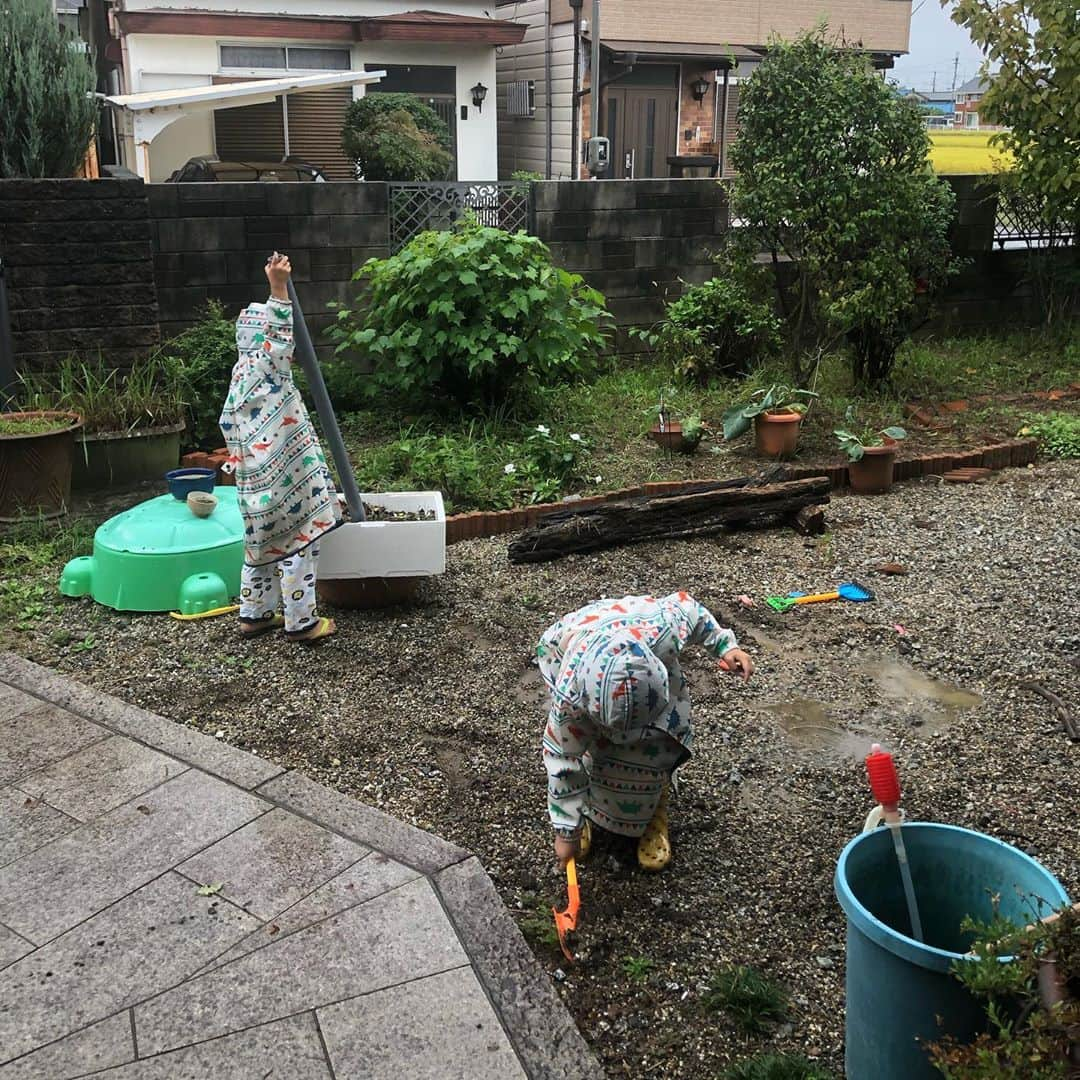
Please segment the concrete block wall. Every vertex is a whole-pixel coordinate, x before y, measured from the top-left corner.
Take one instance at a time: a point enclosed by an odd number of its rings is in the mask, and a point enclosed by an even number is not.
[[[604,293],[618,329],[616,346],[623,352],[641,352],[642,344],[626,335],[629,327],[648,327],[661,319],[666,302],[680,295],[683,281],[693,283],[706,280],[713,275],[712,257],[722,244],[730,223],[726,190],[713,181],[702,179],[538,183],[533,185],[535,232],[551,249],[555,263],[582,275],[588,283]]]
[[[356,295],[350,279],[355,269],[370,257],[384,257],[390,252],[386,184],[345,183],[293,184],[209,183],[205,184],[152,185],[148,189],[153,232],[154,272],[157,282],[163,336],[171,336],[197,320],[209,300],[216,299],[232,314],[250,301],[265,299],[267,289],[263,269],[267,257],[273,250],[287,251],[291,257],[298,296],[313,339],[324,358],[332,351],[323,334],[333,317],[327,306],[330,302],[349,303]]]
[[[140,181],[0,180],[0,252],[4,261],[13,343],[20,371],[54,368],[68,354],[102,354],[108,363],[123,369],[160,340],[159,317],[152,252],[147,188]]]

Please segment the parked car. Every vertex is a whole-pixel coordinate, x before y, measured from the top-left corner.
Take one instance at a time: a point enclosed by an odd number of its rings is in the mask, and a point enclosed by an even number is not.
[[[197,182],[327,182],[324,173],[317,167],[310,164],[289,159],[276,162],[248,161],[243,162],[222,161],[215,157],[194,157],[171,175],[168,182],[176,183]]]

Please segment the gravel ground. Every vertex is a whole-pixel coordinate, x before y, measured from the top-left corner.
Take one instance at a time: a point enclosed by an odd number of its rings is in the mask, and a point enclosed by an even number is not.
[[[452,547],[448,572],[412,610],[338,614],[339,636],[313,651],[274,640],[239,642],[229,620],[180,623],[161,616],[126,618],[86,602],[63,603],[15,640],[15,647],[34,659],[319,779],[478,852],[603,1063],[613,1076],[713,1078],[725,1063],[764,1048],[804,1052],[839,1070],[842,1058],[844,923],[831,889],[835,859],[871,806],[860,759],[875,738],[897,751],[910,815],[981,829],[1029,850],[1080,894],[1080,750],[1056,728],[1048,705],[1018,687],[1032,677],[1077,705],[1080,626],[1073,601],[1080,532],[1080,463],[1054,463],[1002,473],[971,487],[909,482],[883,498],[836,497],[829,509],[832,533],[810,540],[782,531],[632,548],[527,569],[507,565],[505,537]],[[533,642],[554,617],[602,595],[668,591],[685,586],[737,631],[759,666],[748,687],[720,674],[698,653],[687,661],[695,703],[696,751],[672,810],[673,865],[660,877],[644,877],[616,853],[601,853],[583,869],[582,962],[563,974],[560,954],[545,941],[546,907],[561,894],[544,813],[544,776],[539,756],[544,694],[532,658]],[[703,1013],[700,996],[711,973],[726,962],[750,963],[786,985],[794,996],[790,1020],[762,1038],[741,1036],[726,1018]],[[817,589],[852,578],[877,590],[875,604],[826,604],[777,616],[759,602],[770,593]],[[623,972],[627,957],[647,957],[654,966],[641,982]],[[754,610],[739,610],[732,599],[743,592],[760,599]],[[907,567],[906,577],[875,572],[886,561]]]

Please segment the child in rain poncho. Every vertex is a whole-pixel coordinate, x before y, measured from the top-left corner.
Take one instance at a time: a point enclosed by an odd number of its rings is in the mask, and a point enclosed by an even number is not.
[[[242,635],[252,637],[283,626],[288,637],[307,643],[329,636],[335,629],[333,621],[316,615],[316,581],[319,538],[339,523],[340,509],[323,454],[290,370],[294,351],[292,306],[287,293],[291,267],[287,256],[275,253],[265,266],[272,293],[266,304],[251,303],[238,318],[236,336],[238,355],[220,424],[230,454],[226,468],[235,472],[238,501],[245,526],[245,562],[242,573],[240,618]]]
[[[599,601],[564,617],[545,632],[538,646],[539,667],[552,699],[543,741],[543,755],[549,778],[549,808],[557,859],[563,867],[572,856],[587,854],[591,841],[591,824],[638,840],[638,862],[644,869],[660,870],[670,861],[671,849],[667,831],[668,784],[674,770],[691,756],[692,731],[687,683],[680,666],[680,654],[686,645],[701,644],[747,680],[754,669],[750,657],[738,647],[732,631],[720,627],[713,616],[689,594],[682,592],[658,599],[650,596]]]

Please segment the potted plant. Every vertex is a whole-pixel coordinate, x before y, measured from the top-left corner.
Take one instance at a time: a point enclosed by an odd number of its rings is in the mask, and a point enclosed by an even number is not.
[[[28,513],[50,518],[66,514],[70,492],[75,433],[82,424],[77,414],[63,411],[33,410],[0,413],[0,521],[11,522]]]
[[[892,426],[879,430],[867,427],[854,431],[847,429],[836,429],[834,434],[849,460],[849,481],[853,490],[862,494],[878,494],[887,492],[892,486],[897,443],[906,438],[907,433],[903,428]],[[845,415],[846,422],[853,427],[857,418],[854,407],[850,405]]]
[[[138,360],[127,372],[108,367],[100,355],[95,362],[70,356],[53,372],[24,377],[24,398],[38,408],[52,408],[76,413],[82,418],[83,430],[76,439],[71,486],[77,490],[90,490],[156,479],[179,464],[181,434],[185,428],[185,405],[179,372],[175,362],[160,353]]]
[[[662,395],[658,405],[647,411],[657,419],[649,431],[649,437],[662,448],[670,452],[674,450],[687,454],[693,454],[697,449],[708,427],[697,414],[689,414],[678,420],[672,420],[669,407]]]
[[[746,433],[753,422],[755,433],[755,447],[759,455],[771,458],[788,458],[794,455],[797,447],[801,422],[809,406],[809,400],[817,396],[814,392],[794,388],[781,384],[775,384],[767,389],[754,392],[747,401],[736,405],[725,412],[723,420],[725,441],[737,438]]]

